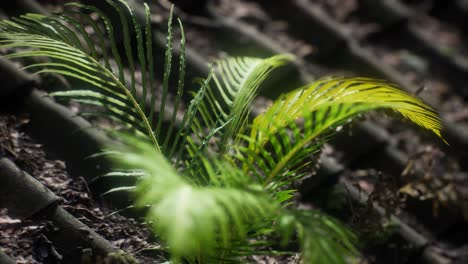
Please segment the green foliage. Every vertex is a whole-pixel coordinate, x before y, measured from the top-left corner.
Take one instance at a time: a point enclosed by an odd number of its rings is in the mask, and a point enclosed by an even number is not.
[[[249,143],[248,148],[242,148],[241,152],[245,153],[241,160],[247,160],[246,164],[253,164],[254,161],[260,165],[255,168],[248,168],[256,174],[258,178],[262,178],[265,186],[271,186],[274,190],[282,186],[278,182],[284,183],[288,177],[301,176],[290,173],[299,166],[315,151],[319,148],[323,139],[334,133],[336,128],[350,121],[352,117],[374,109],[392,109],[422,127],[432,131],[440,137],[441,123],[435,111],[421,101],[385,82],[366,78],[325,78],[282,96],[264,113],[255,118],[249,137],[244,137]],[[264,149],[266,144],[271,142],[274,155]]]
[[[156,92],[153,59],[150,13],[146,5],[144,31],[138,23],[133,10],[124,0],[109,1],[120,20],[119,26],[97,8],[80,4],[70,4],[71,12],[50,17],[32,14],[0,23],[0,48],[13,48],[7,58],[26,58],[45,57],[49,60],[24,67],[37,73],[52,72],[75,78],[92,85],[89,89],[55,92],[53,96],[69,98],[82,103],[103,106],[108,117],[118,121],[125,129],[125,133],[116,133],[122,144],[110,145],[107,153],[117,169],[105,176],[138,177],[137,186],[118,186],[110,192],[135,189],[135,204],[139,206],[151,205],[147,215],[148,220],[167,245],[167,249],[175,260],[183,258],[197,262],[230,261],[246,255],[263,254],[281,246],[272,237],[281,234],[283,243],[300,245],[304,263],[344,263],[348,256],[356,254],[357,239],[345,226],[316,210],[294,210],[292,182],[304,176],[301,171],[308,163],[308,159],[335,130],[359,114],[376,109],[393,109],[414,123],[433,132],[440,137],[441,124],[437,115],[428,105],[383,81],[361,78],[333,78],[323,79],[280,97],[262,114],[249,124],[250,105],[260,85],[273,70],[292,59],[291,55],[280,55],[265,59],[253,58],[228,58],[215,62],[208,76],[199,82],[200,87],[193,95],[180,122],[175,118],[183,103],[185,67],[183,29],[179,20],[182,33],[177,87],[174,102],[168,103],[172,58],[172,13],[169,20],[161,95]],[[115,31],[121,28],[123,48],[119,51]],[[80,12],[76,8],[98,13],[98,21]],[[94,31],[93,35],[88,34],[82,22],[86,22]],[[141,81],[136,77],[141,72]]]
[[[202,160],[206,167],[208,179],[204,182],[185,177],[179,173],[162,154],[149,144],[132,136],[121,136],[125,143],[125,147],[118,153],[112,155],[117,166],[125,166],[121,168],[138,168],[143,170],[148,174],[138,183],[136,204],[142,206],[149,204],[153,205],[149,211],[148,219],[152,220],[156,232],[164,238],[170,246],[170,250],[175,257],[184,257],[197,256],[203,253],[214,255],[213,249],[229,247],[233,238],[240,239],[246,239],[249,225],[269,218],[279,206],[269,195],[263,192],[261,187],[240,170],[223,160]]]
[[[294,233],[298,233],[297,234],[302,251],[302,258],[305,263],[347,263],[343,257],[352,252],[355,253],[354,248],[357,240],[355,235],[334,219],[317,211],[307,210],[290,210],[281,214],[277,222],[279,232],[282,234],[284,242]]]
[[[187,138],[189,142],[187,148],[190,157],[187,164],[191,171],[200,173],[199,158],[206,154],[209,149],[207,146],[210,140],[216,136],[220,139],[215,144],[216,152],[221,153],[226,153],[231,145],[239,145],[240,137],[237,137],[246,125],[249,112],[249,106],[261,83],[271,71],[292,59],[292,55],[278,55],[267,59],[249,58],[228,58],[215,63],[213,73],[205,84],[206,89],[201,89],[195,97],[201,99],[196,104],[197,111],[200,115],[200,118],[193,118],[190,128],[193,138]],[[210,130],[206,134],[206,129]]]
[[[67,6],[97,13],[101,21],[96,21],[81,12],[72,10],[67,14],[62,14],[55,16],[47,16],[36,14],[27,14],[9,21],[3,21],[0,25],[1,48],[17,48],[12,52],[4,57],[9,58],[28,58],[47,57],[48,61],[31,64],[23,68],[33,70],[36,74],[47,73],[55,73],[78,79],[93,86],[91,89],[55,92],[51,96],[69,98],[81,103],[102,106],[106,109],[109,117],[118,121],[134,131],[138,135],[150,140],[156,148],[160,149],[159,142],[165,141],[161,136],[161,123],[167,106],[163,103],[158,111],[157,124],[153,119],[154,108],[157,95],[155,88],[154,61],[152,51],[152,32],[149,14],[149,7],[145,5],[146,16],[144,33],[137,21],[132,9],[126,1],[122,0],[107,1],[115,10],[121,21],[121,25],[114,25],[109,17],[96,7],[71,2]],[[168,40],[163,86],[164,93],[162,99],[164,103],[168,92],[168,80],[170,73],[172,58],[171,48],[172,42],[172,13],[169,21]],[[181,52],[179,77],[183,78],[185,68],[184,49],[184,37],[181,41]],[[137,72],[141,73],[141,96],[137,95],[136,63],[140,64]],[[123,41],[123,52],[118,51],[117,28],[121,29]],[[84,19],[95,32],[92,37],[78,19]],[[182,95],[180,91],[175,98],[179,102]],[[136,43],[136,53],[132,46],[132,42]],[[179,91],[183,88],[182,80],[179,85]],[[98,47],[102,47],[101,54],[97,51]],[[130,74],[125,74],[127,66]],[[171,112],[176,113],[177,107]],[[127,16],[131,18],[129,22]]]

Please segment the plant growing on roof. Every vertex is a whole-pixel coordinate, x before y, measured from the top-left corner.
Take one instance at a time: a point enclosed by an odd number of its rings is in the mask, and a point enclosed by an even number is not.
[[[293,198],[296,191],[290,184],[304,176],[302,168],[307,167],[310,154],[319,151],[320,147],[334,132],[336,127],[345,124],[354,116],[371,110],[391,109],[418,125],[433,132],[440,137],[441,124],[438,116],[431,107],[386,82],[367,78],[324,78],[281,96],[265,112],[249,122],[250,105],[260,85],[274,69],[293,59],[290,55],[279,55],[264,59],[243,57],[222,59],[214,63],[208,76],[200,82],[181,119],[176,118],[183,102],[185,67],[183,28],[179,20],[181,32],[178,83],[172,104],[168,104],[169,80],[172,63],[172,12],[169,19],[161,95],[156,93],[153,56],[152,33],[149,8],[145,4],[145,24],[140,26],[131,6],[124,0],[108,1],[120,18],[123,41],[123,51],[119,51],[113,21],[96,7],[76,3],[68,4],[72,8],[69,12],[52,16],[29,14],[0,24],[1,48],[16,48],[5,57],[12,58],[46,57],[50,60],[31,64],[25,67],[38,73],[52,72],[75,78],[92,85],[89,89],[54,92],[52,96],[67,98],[86,104],[102,106],[106,111],[106,115],[124,125],[124,132],[116,135],[123,145],[106,147],[112,151],[106,153],[114,162],[116,170],[125,169],[119,174],[130,177],[139,176],[136,186],[126,187],[134,190],[135,204],[139,206],[151,205],[146,217],[165,243],[174,260],[184,259],[195,262],[233,261],[247,255],[286,253],[274,249],[292,239],[298,243],[304,263],[345,263],[346,257],[356,253],[356,236],[339,222],[317,210],[306,210],[295,208]],[[75,8],[98,13],[99,20],[93,19]],[[281,244],[271,238],[278,235],[282,238]],[[136,73],[141,73],[141,84],[137,82]],[[82,21],[95,32],[92,36]],[[158,100],[160,107],[155,107]]]

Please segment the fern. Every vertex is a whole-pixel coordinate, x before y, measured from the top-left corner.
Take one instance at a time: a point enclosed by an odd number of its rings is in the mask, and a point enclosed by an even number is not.
[[[276,227],[283,237],[283,241],[287,241],[293,234],[297,234],[302,253],[302,258],[305,263],[347,263],[346,259],[342,257],[355,252],[355,246],[357,243],[357,239],[355,235],[349,231],[341,224],[334,219],[317,211],[296,210],[285,210],[280,216],[277,222]]]
[[[156,94],[150,16],[149,8],[145,5],[145,25],[139,26],[132,7],[124,0],[108,1],[121,21],[117,26],[104,13],[92,6],[72,3],[68,13],[48,17],[32,14],[0,23],[0,47],[13,49],[7,58],[24,58],[47,57],[46,61],[24,67],[39,74],[51,72],[75,78],[91,85],[89,89],[56,92],[51,95],[105,108],[108,117],[118,121],[126,129],[126,133],[117,133],[117,137],[123,144],[110,145],[107,154],[114,163],[115,171],[102,177],[137,177],[137,186],[119,186],[109,191],[133,190],[135,194],[135,205],[150,206],[147,217],[175,260],[185,259],[196,262],[218,262],[238,260],[243,256],[261,254],[280,245],[271,237],[280,234],[283,244],[297,243],[301,248],[304,263],[345,263],[348,256],[356,254],[357,238],[344,226],[317,210],[299,210],[294,208],[293,201],[295,190],[290,189],[291,183],[303,176],[302,169],[309,164],[308,158],[320,149],[321,144],[334,134],[336,128],[348,122],[354,117],[368,111],[378,109],[392,109],[416,124],[433,132],[440,137],[441,123],[434,110],[419,100],[382,81],[363,78],[333,78],[323,79],[280,97],[262,114],[249,124],[250,105],[261,84],[273,70],[291,60],[291,55],[278,55],[267,59],[251,58],[229,58],[215,62],[206,78],[198,82],[200,86],[189,103],[181,122],[176,122],[176,115],[181,107],[184,90],[185,63],[184,50],[185,40],[181,23],[181,50],[176,95],[172,109],[167,106],[172,63],[172,12],[169,18],[164,70],[162,77],[162,94]],[[122,30],[123,50],[119,50],[114,29],[118,27]],[[96,21],[76,8],[98,13],[99,17]],[[82,22],[86,22],[94,31],[93,35],[88,34]],[[141,72],[141,84],[138,84],[137,72]],[[157,99],[160,103],[160,109],[155,108]]]
[[[118,151],[114,151],[111,156],[117,168],[124,169],[137,168],[147,172],[136,188],[137,196],[136,204],[142,206],[153,205],[149,211],[148,216],[158,234],[165,238],[175,259],[182,257],[203,262],[222,261],[231,261],[233,257],[259,254],[260,250],[247,247],[252,246],[246,238],[256,238],[257,242],[254,246],[279,246],[280,243],[273,243],[268,240],[261,243],[264,236],[279,233],[282,237],[282,244],[287,244],[297,234],[305,263],[345,263],[345,257],[356,253],[355,247],[358,243],[355,235],[334,219],[316,211],[303,211],[282,206],[282,202],[291,198],[291,191],[283,191],[272,194],[257,182],[227,161],[215,159],[202,159],[204,165],[207,169],[208,178],[201,181],[196,178],[187,178],[182,175],[157,151],[147,142],[129,135],[119,136],[126,144]]]
[[[157,233],[161,235],[167,242],[174,257],[190,257],[202,255],[214,255],[213,249],[229,247],[234,235],[236,239],[246,239],[250,224],[266,220],[279,205],[271,201],[271,197],[267,194],[254,182],[239,170],[222,160],[214,161],[203,160],[209,168],[209,182],[202,183],[179,174],[166,158],[146,142],[127,136],[121,136],[125,141],[125,148],[116,154],[112,155],[117,165],[123,168],[138,168],[143,170],[147,173],[137,186],[137,197],[136,204],[142,206],[149,204],[153,205],[148,214]]]
[[[79,17],[77,18],[64,14],[50,17],[37,14],[28,14],[10,21],[3,21],[0,26],[1,30],[0,36],[2,48],[17,48],[14,52],[4,57],[11,58],[36,57],[46,57],[50,59],[45,62],[30,64],[22,69],[34,70],[36,74],[47,73],[55,73],[78,79],[92,85],[92,89],[55,92],[51,96],[69,98],[82,103],[101,106],[105,107],[109,116],[128,126],[138,134],[151,141],[155,148],[160,149],[160,142],[164,142],[160,131],[166,105],[161,105],[156,123],[153,119],[155,101],[157,96],[155,86],[154,65],[152,51],[152,39],[149,7],[145,4],[146,20],[144,33],[138,24],[132,9],[125,0],[112,1],[106,2],[113,7],[121,20],[121,25],[112,24],[111,19],[105,14],[95,7],[76,3],[68,3],[68,7],[76,7],[97,13],[102,21],[95,21],[86,15],[76,11],[69,11]],[[166,60],[163,88],[165,92],[162,97],[163,103],[167,94],[171,62],[172,28],[170,19],[169,24]],[[78,21],[78,19],[85,19],[96,33],[97,43],[93,42],[92,38]],[[118,50],[115,30],[118,25],[122,29],[123,39],[123,56]],[[141,77],[141,96],[138,100],[137,89],[136,64],[138,60]],[[180,76],[182,81],[185,66],[183,51],[180,62]],[[136,53],[131,46],[132,40],[136,43]],[[102,47],[102,56],[96,51],[98,46]],[[184,50],[184,38],[181,42],[181,49]],[[125,72],[126,65],[129,70],[129,77]],[[180,100],[182,95],[178,93],[176,100]],[[106,49],[107,45],[111,51],[109,55]],[[132,31],[136,37],[132,39]],[[174,113],[178,110],[175,105]],[[128,22],[127,15],[131,18]]]
[[[285,183],[287,177],[294,176],[294,168],[303,162],[308,156],[319,148],[322,142],[339,126],[344,124],[357,115],[371,110],[388,108],[400,113],[405,117],[422,127],[430,130],[440,137],[441,122],[434,110],[421,101],[385,82],[366,78],[325,78],[285,95],[280,98],[264,113],[255,118],[249,136],[243,136],[250,146],[239,149],[243,154],[242,158],[248,166],[255,161],[259,164],[258,168],[249,167],[265,185],[273,184],[273,188],[279,188],[278,182]],[[265,150],[265,146],[268,141],[272,146],[272,153]],[[299,125],[298,119],[302,120],[303,126]]]
[[[194,120],[190,127],[191,133],[195,136],[192,138],[188,138],[187,150],[190,154],[190,158],[187,162],[189,167],[196,172],[201,168],[195,166],[199,163],[198,158],[206,155],[207,145],[214,136],[220,137],[216,144],[216,152],[221,153],[228,152],[231,146],[239,143],[238,134],[246,124],[249,112],[250,104],[263,80],[276,68],[284,64],[292,59],[292,55],[278,55],[267,59],[249,58],[228,58],[224,60],[217,61],[214,66],[214,73],[207,79],[206,86],[206,90],[200,91],[203,95],[201,100],[197,103],[197,108],[200,118]],[[210,130],[206,133],[206,129]]]

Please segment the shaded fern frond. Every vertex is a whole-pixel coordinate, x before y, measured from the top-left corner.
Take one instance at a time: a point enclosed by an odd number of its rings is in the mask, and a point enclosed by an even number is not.
[[[326,78],[289,93],[280,98],[264,113],[255,118],[250,135],[244,137],[248,143],[248,147],[241,149],[244,164],[260,164],[254,168],[257,176],[263,179],[265,185],[276,181],[283,182],[285,176],[294,176],[294,168],[303,162],[306,157],[316,150],[326,138],[336,127],[345,123],[358,114],[376,109],[392,109],[418,125],[433,132],[440,137],[442,125],[436,112],[428,105],[388,83],[368,78],[338,78],[334,79]]]
[[[46,57],[46,61],[28,65],[25,69],[33,70],[36,74],[45,73],[54,73],[78,79],[91,85],[90,89],[68,91],[52,93],[53,96],[68,98],[82,103],[103,106],[110,118],[120,121],[124,126],[133,130],[151,142],[156,149],[160,149],[160,142],[165,142],[160,138],[161,122],[165,107],[164,100],[159,111],[158,122],[154,123],[153,116],[156,93],[152,48],[152,39],[149,7],[145,4],[146,22],[144,29],[138,24],[133,10],[125,0],[110,1],[106,2],[113,7],[116,14],[120,19],[119,25],[113,24],[108,16],[95,7],[76,3],[67,4],[72,8],[90,11],[98,14],[98,19],[94,20],[90,16],[79,11],[71,10],[67,13],[48,16],[33,14],[24,15],[11,21],[1,21],[0,26],[0,47],[7,48],[14,48],[13,52],[4,57],[11,58],[23,58]],[[172,60],[166,57],[164,90],[167,94],[169,71]],[[123,51],[118,51],[117,28],[122,32]],[[168,48],[167,54],[171,54],[172,30],[169,23]],[[82,20],[94,31],[92,36],[84,27]],[[183,70],[185,66],[182,58],[180,79],[184,77]],[[141,73],[141,79],[137,78],[137,72]],[[141,83],[141,90],[136,88]],[[184,47],[182,39],[181,50]]]
[[[349,263],[346,258],[357,254],[356,245],[358,245],[357,237],[344,226],[334,219],[318,211],[310,210],[286,210],[279,216],[274,229],[278,230],[282,235],[283,243],[287,243],[293,236],[297,237],[301,250],[301,257],[304,263],[331,263],[329,264]]]

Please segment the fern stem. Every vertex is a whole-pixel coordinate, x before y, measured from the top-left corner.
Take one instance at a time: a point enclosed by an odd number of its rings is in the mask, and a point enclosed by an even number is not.
[[[122,84],[119,82],[117,83],[120,87],[125,93],[130,100],[140,116],[143,117],[142,120],[144,124],[144,126],[147,131],[147,133],[153,145],[159,153],[161,151],[160,147],[156,138],[153,132],[151,125],[146,117],[145,113],[144,112],[129,90]],[[119,81],[113,74],[112,76],[115,81]]]
[[[162,121],[164,117],[165,107],[169,87],[169,79],[171,71],[172,57],[172,44],[173,34],[172,30],[173,8],[173,4],[171,7],[170,14],[168,22],[168,26],[167,39],[165,57],[165,65],[163,77],[163,90],[160,109],[156,130],[157,137],[160,138],[161,132]]]
[[[137,49],[137,56],[140,67],[141,73],[142,91],[142,95],[140,99],[140,104],[143,109],[146,109],[146,104],[147,84],[146,61],[144,49],[143,44],[143,37],[142,30],[135,17],[134,12],[131,6],[127,2],[120,0],[127,9],[130,14],[131,22],[133,26],[136,35]],[[136,89],[135,88],[132,83],[132,89]],[[136,75],[132,74],[133,78]],[[133,91],[136,93],[136,90]],[[146,11],[145,12],[147,15]],[[150,59],[152,58],[147,58]]]
[[[153,56],[152,37],[152,28],[150,18],[151,13],[147,4],[144,4],[145,8],[146,19],[145,22],[145,34],[146,48],[148,63],[148,67],[147,65],[149,76],[149,88],[148,88],[150,99],[149,116],[149,120],[154,128],[154,111],[156,98],[155,75],[154,71],[155,71]],[[146,101],[146,94],[144,94],[145,99]]]
[[[127,61],[130,69],[131,74],[131,92],[136,95],[136,82],[134,72],[135,74],[135,67],[132,49],[130,41],[131,38],[129,28],[127,16],[117,4],[111,1],[108,1],[109,4],[115,8],[119,15],[121,23],[123,35],[123,43]],[[125,2],[122,0],[118,0],[121,4],[125,5]]]
[[[145,113],[144,112],[130,90],[126,88],[126,86],[120,82],[120,81],[111,71],[111,70],[104,67],[102,67],[107,75],[111,76],[111,77],[115,82],[119,88],[123,91],[132,104],[134,108],[141,118],[143,122],[145,128],[152,144],[159,153],[161,150],[157,140],[153,133],[153,131],[151,125],[146,117]],[[88,55],[85,56],[87,56],[99,67],[102,65],[94,58]]]
[[[179,66],[178,87],[174,105],[174,107],[171,119],[171,124],[169,128],[168,132],[163,144],[162,149],[166,150],[169,143],[170,136],[172,133],[175,126],[177,113],[178,111],[180,102],[183,94],[185,74],[185,36],[183,27],[182,23],[180,19],[178,19],[179,26],[181,31],[180,50]]]
[[[151,26],[151,13],[148,5],[144,2],[145,12],[145,41],[146,49],[147,69],[143,69],[148,71],[148,90],[143,92],[143,99],[142,101],[146,102],[146,96],[149,91],[149,95],[150,105],[149,120],[150,124],[154,125],[153,121],[154,115],[155,93],[156,95],[154,84],[154,70],[153,47],[153,39],[152,32],[153,30]]]
[[[161,150],[150,123],[146,117],[145,113],[135,98],[136,92],[134,75],[132,75],[132,91],[126,88],[124,73],[121,61],[121,57],[117,51],[112,24],[107,16],[98,9],[91,6],[76,4],[77,6],[86,8],[96,12],[100,15],[103,20],[109,35],[109,38],[111,42],[111,49],[118,66],[119,77],[118,78],[112,73],[112,68],[102,67],[108,76],[109,75],[114,80],[117,85],[125,94],[142,120],[144,127],[151,142],[155,149],[160,152]],[[130,36],[128,28],[128,21],[121,9],[118,5],[109,0],[105,1],[115,8],[121,18],[124,34],[124,44],[128,61],[132,72],[134,72],[133,58],[129,40]],[[99,67],[102,65],[93,57],[87,54],[85,55]],[[131,11],[131,9],[125,1],[119,1],[124,5]],[[106,65],[107,67],[108,62],[106,59]]]
[[[323,129],[321,129],[312,134],[294,146],[290,152],[279,162],[277,164],[265,180],[263,184],[266,186],[271,182],[274,180],[274,179],[279,173],[288,163],[293,156],[309,142],[321,134],[324,130],[328,129],[330,125],[334,123],[333,121],[332,121],[327,124],[323,126]]]

